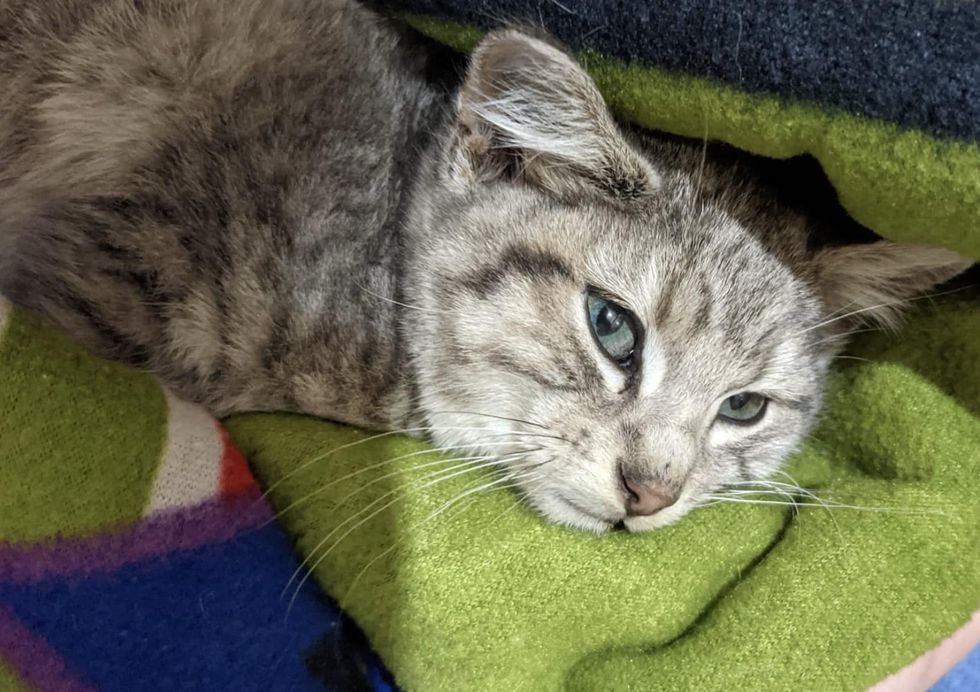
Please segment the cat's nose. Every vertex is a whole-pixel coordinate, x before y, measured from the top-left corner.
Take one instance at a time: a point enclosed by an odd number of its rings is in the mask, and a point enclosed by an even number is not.
[[[669,490],[662,484],[655,482],[639,482],[624,476],[623,480],[626,490],[626,511],[629,516],[646,516],[654,514],[674,504],[677,499],[677,494]]]

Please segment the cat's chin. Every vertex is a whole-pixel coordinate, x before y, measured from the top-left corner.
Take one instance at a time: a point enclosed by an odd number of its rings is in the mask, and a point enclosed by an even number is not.
[[[652,516],[627,517],[619,521],[612,521],[593,516],[570,507],[570,510],[546,516],[547,521],[572,529],[597,534],[603,534],[620,527],[630,533],[642,533],[652,531],[674,523],[681,519],[686,513],[684,509],[673,512],[664,511]]]
[[[537,502],[537,509],[549,522],[571,529],[597,534],[605,533],[619,527],[631,533],[642,533],[661,528],[676,522],[686,515],[690,509],[687,504],[680,502],[653,515],[645,516],[627,516],[620,518],[604,518],[585,511],[562,498],[556,498],[545,503]]]
[[[620,522],[620,518],[604,518],[583,510],[565,498],[552,496],[544,497],[531,498],[532,506],[547,522],[571,529],[597,534],[608,532]]]
[[[573,509],[569,512],[564,512],[559,516],[546,516],[545,519],[552,523],[557,524],[565,528],[597,534],[602,534],[608,532],[614,528],[618,522],[613,522],[589,515]]]
[[[532,502],[535,508],[547,521],[572,529],[598,534],[606,533],[616,528],[621,528],[631,533],[642,533],[661,528],[676,522],[686,515],[692,508],[686,497],[682,497],[677,503],[652,515],[644,516],[630,516],[604,517],[586,511],[563,496],[545,497]]]
[[[664,527],[677,521],[687,514],[689,510],[685,503],[679,502],[652,515],[646,516],[636,516],[626,517],[623,521],[624,528],[631,533],[640,533],[650,531]]]

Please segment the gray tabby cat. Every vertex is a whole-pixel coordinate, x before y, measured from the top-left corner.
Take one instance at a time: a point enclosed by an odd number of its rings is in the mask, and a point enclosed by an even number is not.
[[[634,532],[677,520],[713,489],[741,479],[765,479],[797,445],[817,417],[825,372],[852,319],[891,320],[900,301],[962,271],[970,263],[949,251],[885,243],[812,249],[807,220],[781,205],[740,166],[704,159],[702,148],[628,132],[616,124],[584,70],[551,44],[511,31],[492,32],[475,50],[460,84],[447,54],[358,5],[335,0],[0,0],[0,291],[51,320],[99,354],[148,369],[179,393],[222,415],[249,410],[297,411],[377,429],[424,428],[437,444],[499,456],[501,465],[520,476],[526,498],[550,520],[597,532],[621,523]]]

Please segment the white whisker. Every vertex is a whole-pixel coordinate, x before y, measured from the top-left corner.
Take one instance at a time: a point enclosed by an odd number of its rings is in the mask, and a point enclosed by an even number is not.
[[[427,313],[439,315],[443,314],[443,310],[437,310],[414,305],[398,301],[383,295],[374,292],[353,280],[352,284],[365,293],[373,297],[388,303],[405,308]]]
[[[318,566],[344,539],[367,522],[406,496],[399,495],[361,519],[348,529],[310,565],[306,568],[309,559],[316,555],[329,539],[350,522],[381,501],[402,490],[409,490],[414,494],[434,485],[458,476],[498,464],[500,459],[493,459],[481,464],[464,464],[467,468],[434,478],[433,476],[447,473],[446,469],[434,472],[423,479],[425,483],[417,486],[411,483],[400,486],[377,498],[351,517],[336,526],[309,552],[307,557],[294,572],[284,588],[283,596],[305,567],[307,572],[299,582],[287,610],[289,612],[301,588]]]
[[[946,513],[939,510],[920,509],[916,508],[888,507],[860,506],[834,502],[811,502],[799,501],[755,500],[728,496],[723,494],[719,495],[707,494],[703,498],[713,501],[749,504],[801,507],[821,507],[827,509],[844,509],[860,511],[888,513],[907,515],[929,515],[946,516]]]
[[[884,308],[900,306],[912,302],[932,299],[943,296],[962,291],[970,287],[961,287],[942,292],[924,295],[908,299],[897,299],[893,301],[887,301],[874,305],[851,311],[841,315],[824,320],[797,333],[798,336],[831,324],[849,317]]]
[[[461,426],[455,426],[435,428],[431,426],[420,426],[389,431],[372,435],[366,438],[341,445],[302,463],[285,474],[269,486],[262,495],[260,499],[265,499],[278,487],[289,479],[312,465],[324,460],[341,451],[384,438],[407,433],[437,430],[468,431],[482,431],[481,428]],[[524,431],[488,431],[498,437],[506,435],[512,435],[520,437],[537,437],[543,434]],[[340,482],[350,477],[405,457],[397,457],[355,471],[347,476],[331,481],[335,483]],[[435,452],[455,451],[458,447],[431,447],[411,454],[412,456]]]

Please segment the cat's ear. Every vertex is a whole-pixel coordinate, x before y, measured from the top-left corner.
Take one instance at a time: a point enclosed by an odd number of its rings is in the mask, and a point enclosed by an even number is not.
[[[886,241],[872,243],[827,247],[816,254],[816,267],[824,300],[831,317],[841,316],[841,320],[867,321],[888,327],[895,326],[908,300],[954,277],[969,268],[974,262],[952,251],[932,246],[899,244]]]
[[[594,191],[621,199],[636,198],[652,191],[658,186],[658,177],[646,160],[630,145],[611,116],[599,92],[585,71],[562,51],[544,42],[514,31],[491,32],[475,49],[458,99],[452,157],[453,176],[467,185],[507,177],[520,180],[562,197]]]

